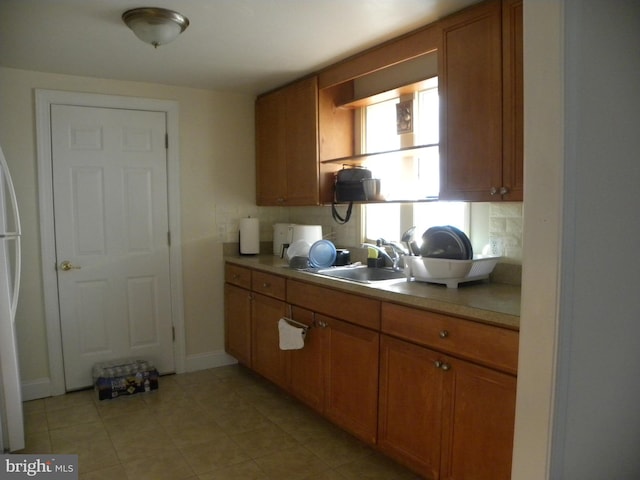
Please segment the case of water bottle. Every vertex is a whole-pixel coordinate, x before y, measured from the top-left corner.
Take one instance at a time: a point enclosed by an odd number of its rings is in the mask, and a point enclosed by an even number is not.
[[[144,360],[122,359],[113,361],[98,363],[93,366],[92,373],[95,390],[99,400],[118,398],[117,397],[153,391],[158,389],[158,372],[151,362]]]

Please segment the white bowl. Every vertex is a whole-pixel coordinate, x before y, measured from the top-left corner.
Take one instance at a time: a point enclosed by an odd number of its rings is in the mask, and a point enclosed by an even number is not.
[[[311,244],[304,239],[300,239],[292,242],[286,251],[286,257],[288,261],[295,257],[308,257]]]

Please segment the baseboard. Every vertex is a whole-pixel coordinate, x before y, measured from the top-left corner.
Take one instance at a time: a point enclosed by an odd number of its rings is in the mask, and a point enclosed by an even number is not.
[[[49,397],[51,396],[51,382],[49,377],[45,377],[43,378],[37,379],[21,383],[22,395],[23,401],[27,401],[39,399]]]
[[[201,354],[191,355],[186,356],[185,365],[186,372],[190,372],[212,368],[238,363],[237,360],[223,351],[219,351],[215,352],[209,352]]]
[[[185,363],[185,372],[190,372],[212,368],[228,365],[236,364],[237,360],[223,351],[217,351],[187,356]],[[43,378],[27,381],[21,383],[23,401],[27,401],[45,398],[52,396],[51,380],[48,376]]]

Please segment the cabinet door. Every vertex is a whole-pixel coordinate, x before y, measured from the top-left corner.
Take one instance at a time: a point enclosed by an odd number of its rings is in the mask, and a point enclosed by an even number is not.
[[[502,185],[502,81],[501,4],[499,0],[489,0],[442,21],[442,49],[439,56],[439,85],[441,102],[440,137],[440,198],[473,201],[499,200],[499,195],[494,199],[490,193],[492,187],[499,189]]]
[[[510,480],[515,415],[516,377],[458,360],[444,360],[442,365],[446,364],[448,369],[443,372],[445,377],[445,408],[443,420],[443,428],[441,476],[442,480]]]
[[[324,403],[322,357],[324,346],[324,336],[325,330],[314,325],[314,314],[309,310],[293,306],[291,314],[294,320],[311,327],[307,332],[303,348],[299,350],[290,350],[289,355],[290,392],[306,404],[322,413]]]
[[[234,357],[241,363],[251,367],[251,293],[247,290],[228,283],[225,286],[225,351]]]
[[[503,0],[502,18],[503,32],[503,115],[504,132],[503,139],[503,184],[507,192],[502,196],[503,200],[512,201],[523,201],[523,13],[522,0]]]
[[[428,349],[382,335],[380,342],[380,381],[378,443],[382,451],[413,468],[423,476],[434,479],[439,477],[440,455],[442,424],[443,372],[435,366],[440,354]]]
[[[256,157],[256,200],[258,205],[274,205],[283,204],[286,196],[286,179],[287,169],[285,157],[286,137],[284,93],[280,90],[256,99],[255,113]]]
[[[297,82],[286,88],[286,147],[285,154],[287,171],[286,176],[286,197],[285,201],[287,205],[317,205],[319,201],[319,172],[318,149],[318,101],[317,78],[315,76]]]
[[[254,370],[275,383],[283,387],[287,386],[286,352],[279,349],[279,339],[278,320],[285,315],[286,310],[284,302],[262,295],[254,293],[252,305],[252,366]]]
[[[318,124],[318,104],[317,77],[310,77],[258,98],[256,102],[256,196],[258,205],[317,205],[319,201]]]
[[[325,415],[330,419],[367,443],[375,444],[377,435],[378,373],[379,336],[377,332],[328,317],[318,315],[316,320],[325,326]]]

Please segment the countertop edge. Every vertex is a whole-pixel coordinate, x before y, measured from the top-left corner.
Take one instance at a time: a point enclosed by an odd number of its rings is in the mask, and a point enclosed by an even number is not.
[[[289,279],[293,279],[384,301],[444,314],[514,330],[519,330],[520,320],[520,287],[486,282],[461,287],[457,289],[449,289],[442,285],[435,285],[418,282],[397,281],[390,283],[385,282],[364,284],[317,275],[288,268],[287,264],[277,256],[269,255],[254,255],[252,256],[225,256],[224,261],[237,265],[282,276]]]

